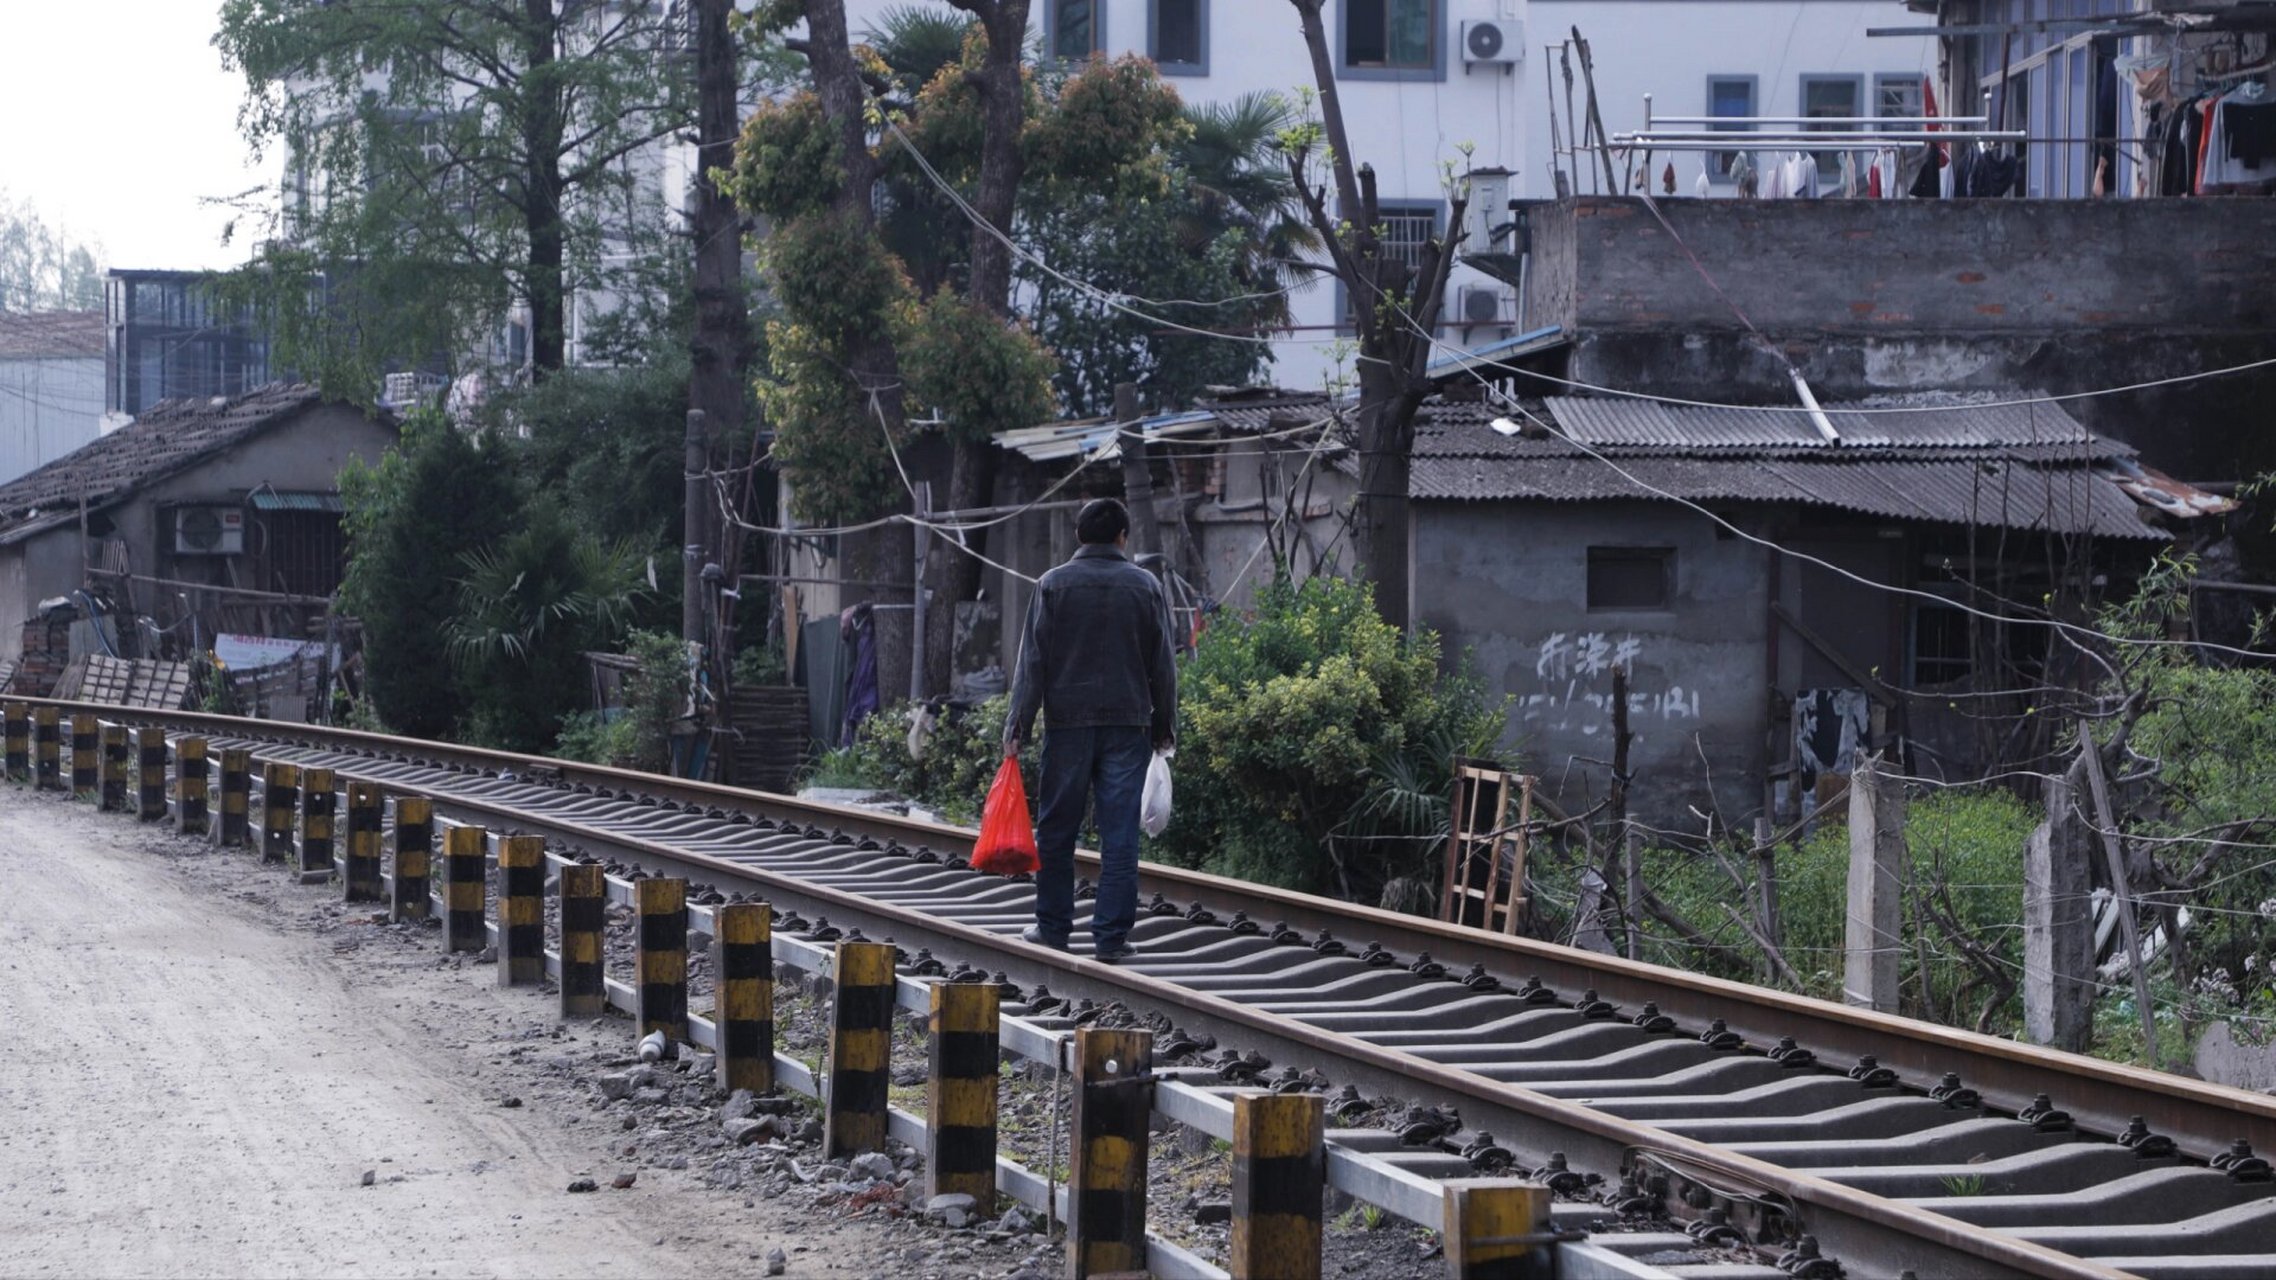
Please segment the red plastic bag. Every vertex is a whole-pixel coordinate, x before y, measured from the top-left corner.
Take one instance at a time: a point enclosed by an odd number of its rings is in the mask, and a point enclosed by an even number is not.
[[[1008,876],[1035,873],[1039,866],[1038,851],[1018,759],[1007,754],[985,800],[980,833],[970,860],[973,868],[984,873]]]

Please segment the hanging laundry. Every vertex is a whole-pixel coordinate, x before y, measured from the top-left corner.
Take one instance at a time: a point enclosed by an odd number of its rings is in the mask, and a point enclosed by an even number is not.
[[[2276,103],[2258,102],[2232,97],[2224,102],[2222,113],[2229,158],[2248,168],[2258,169],[2276,161]]]

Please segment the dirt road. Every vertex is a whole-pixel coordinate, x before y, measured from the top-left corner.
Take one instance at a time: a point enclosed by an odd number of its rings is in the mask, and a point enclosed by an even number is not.
[[[512,1016],[521,1034],[574,1045],[579,1033],[624,1044],[622,1028],[570,1032],[542,1025],[543,997],[486,990],[465,972],[443,993],[361,979],[333,941],[277,926],[273,893],[242,851],[210,854],[89,806],[0,785],[0,1276],[608,1276],[760,1273],[768,1250],[786,1247],[792,1275],[871,1275],[891,1264],[875,1248],[773,1201],[723,1214],[720,1198],[695,1198],[644,1185],[616,1192],[596,1142],[537,1106],[505,1108],[500,1073],[482,1070],[480,1033]],[[470,1043],[437,1043],[436,1028],[447,1015]],[[565,1193],[578,1176],[599,1177],[597,1194]]]

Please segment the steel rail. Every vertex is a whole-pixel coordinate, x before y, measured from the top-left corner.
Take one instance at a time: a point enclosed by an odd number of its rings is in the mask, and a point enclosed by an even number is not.
[[[771,897],[957,953],[978,953],[1049,975],[1062,991],[1081,990],[1139,1006],[1177,1008],[1193,1023],[1286,1054],[1335,1063],[1339,1076],[1426,1100],[1462,1101],[1478,1122],[1481,1107],[1514,1148],[1573,1152],[1583,1167],[1626,1169],[1639,1160],[1681,1173],[1679,1180],[1782,1203],[1837,1256],[1932,1275],[1988,1272],[2046,1276],[2113,1276],[2123,1272],[1699,1140],[1439,1061],[1419,1051],[1373,1044],[1186,983],[1009,943],[1000,933],[832,885],[502,801],[465,794],[467,784],[423,787],[401,776],[407,769],[434,769],[414,756],[450,760],[459,772],[529,773],[516,781],[569,786],[572,774],[638,795],[672,790],[705,802],[689,819],[699,825],[713,806],[749,814],[754,803],[777,812],[881,823],[892,839],[915,833],[951,841],[962,832],[873,814],[640,775],[436,744],[183,713],[124,713],[233,736],[243,733],[317,752],[338,752],[344,740],[371,765],[336,761],[344,776],[364,776],[399,790],[424,791],[442,804],[580,842],[666,860],[725,880],[764,886]],[[1349,929],[1353,920],[1375,922],[1396,936],[1484,946],[1503,969],[1513,954],[1570,965],[1608,999],[1623,981],[1666,1003],[1671,988],[1705,997],[1706,1011],[1729,1017],[1728,1004],[1775,995],[1736,984],[1529,943],[1164,868],[1149,869],[1155,881],[1232,894],[1242,909],[1304,907]],[[1885,1037],[1934,1029],[1794,997],[1777,997],[1775,1005],[1807,1011],[1833,1010]]]

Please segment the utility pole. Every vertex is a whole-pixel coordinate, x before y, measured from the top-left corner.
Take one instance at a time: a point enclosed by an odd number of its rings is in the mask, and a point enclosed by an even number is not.
[[[1136,384],[1125,382],[1116,385],[1114,407],[1126,501],[1132,522],[1131,537],[1132,551],[1140,556],[1163,551],[1154,506],[1148,445],[1143,433]]]
[[[714,681],[713,721],[718,729],[732,728],[727,682],[733,655],[726,600],[717,600],[719,614],[708,619],[703,595],[712,587],[700,579],[706,564],[739,567],[741,534],[709,514],[715,502],[708,475],[712,441],[722,441],[731,455],[745,437],[744,405],[752,348],[742,276],[742,217],[733,200],[716,186],[710,174],[731,168],[740,123],[738,46],[729,24],[735,0],[692,0],[697,128],[697,164],[690,215],[695,313],[688,392],[689,427],[683,636],[707,645],[705,669]]]
[[[710,557],[708,502],[710,439],[706,412],[702,409],[688,410],[685,443],[683,581],[682,639],[698,644],[707,644],[701,570]]]

